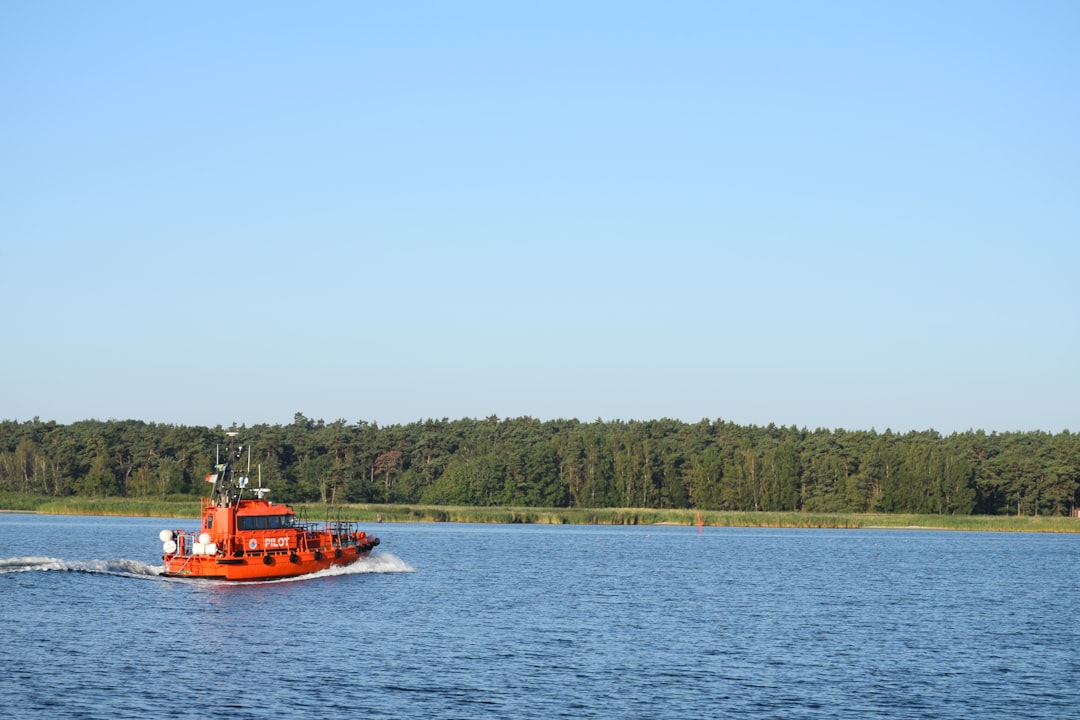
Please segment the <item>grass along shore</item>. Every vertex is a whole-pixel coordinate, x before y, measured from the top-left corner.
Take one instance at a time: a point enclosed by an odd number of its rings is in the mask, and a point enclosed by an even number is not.
[[[302,518],[315,521],[332,517],[366,523],[391,522],[453,522],[503,524],[666,525],[695,526],[698,520],[697,510],[665,510],[622,508],[534,508],[348,504],[332,507],[301,503],[292,505]],[[765,528],[902,529],[919,528],[949,530],[1015,532],[1080,532],[1080,519],[1056,516],[990,516],[776,512],[744,512],[700,511],[702,524],[712,527],[761,527]],[[199,516],[199,500],[181,496],[155,500],[124,498],[56,498],[0,492],[0,511],[72,515],[192,518]]]

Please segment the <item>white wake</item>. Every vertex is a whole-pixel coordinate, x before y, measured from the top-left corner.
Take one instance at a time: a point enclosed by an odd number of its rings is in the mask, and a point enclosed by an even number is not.
[[[17,558],[0,558],[0,574],[18,572],[44,571],[49,572],[74,572],[146,578],[158,576],[164,570],[162,566],[152,566],[142,562],[127,559],[74,561],[45,557],[19,557]]]

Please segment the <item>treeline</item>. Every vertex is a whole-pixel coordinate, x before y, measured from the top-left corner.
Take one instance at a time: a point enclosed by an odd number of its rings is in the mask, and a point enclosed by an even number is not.
[[[1080,434],[958,432],[945,437],[934,431],[905,433],[743,426],[723,421],[542,421],[530,418],[435,420],[380,427],[374,423],[312,420],[298,413],[292,424],[210,428],[128,421],[82,421],[66,425],[40,421],[0,421],[0,491],[56,496],[164,497],[201,494],[218,446],[246,446],[238,468],[245,470],[250,446],[251,478],[272,489],[272,497],[283,502],[404,503],[471,506],[690,508],[706,510],[1051,515],[1068,515],[1080,500]]]

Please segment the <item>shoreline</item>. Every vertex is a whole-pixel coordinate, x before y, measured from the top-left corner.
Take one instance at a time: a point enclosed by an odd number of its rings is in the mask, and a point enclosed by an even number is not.
[[[485,524],[625,525],[691,527],[698,525],[698,510],[673,510],[630,508],[573,508],[475,507],[407,505],[370,505],[356,504],[333,506],[297,503],[292,506],[301,517],[310,521],[336,519],[375,525],[382,523],[427,523],[450,522]],[[1080,519],[1067,516],[972,516],[863,513],[748,512],[700,510],[702,527],[751,527],[785,529],[920,530],[1004,532],[1080,533]],[[199,517],[199,501],[150,501],[121,498],[13,498],[0,495],[0,513],[20,514],[195,519]]]

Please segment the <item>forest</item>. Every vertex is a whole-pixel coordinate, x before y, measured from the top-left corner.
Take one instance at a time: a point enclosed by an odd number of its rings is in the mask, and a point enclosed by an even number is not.
[[[124,420],[86,420],[63,425],[50,421],[0,421],[0,492],[56,496],[161,498],[199,496],[218,452],[241,452],[238,465],[282,502],[366,503],[418,503],[435,505],[606,508],[695,508],[700,510],[1011,515],[1069,515],[1080,501],[1080,435],[1069,433],[968,431],[944,436],[932,430],[906,433],[743,425],[717,419],[690,423],[677,420],[621,421],[538,420],[533,418],[433,419],[381,427],[374,423],[314,420],[297,413],[292,424],[202,427]]]

